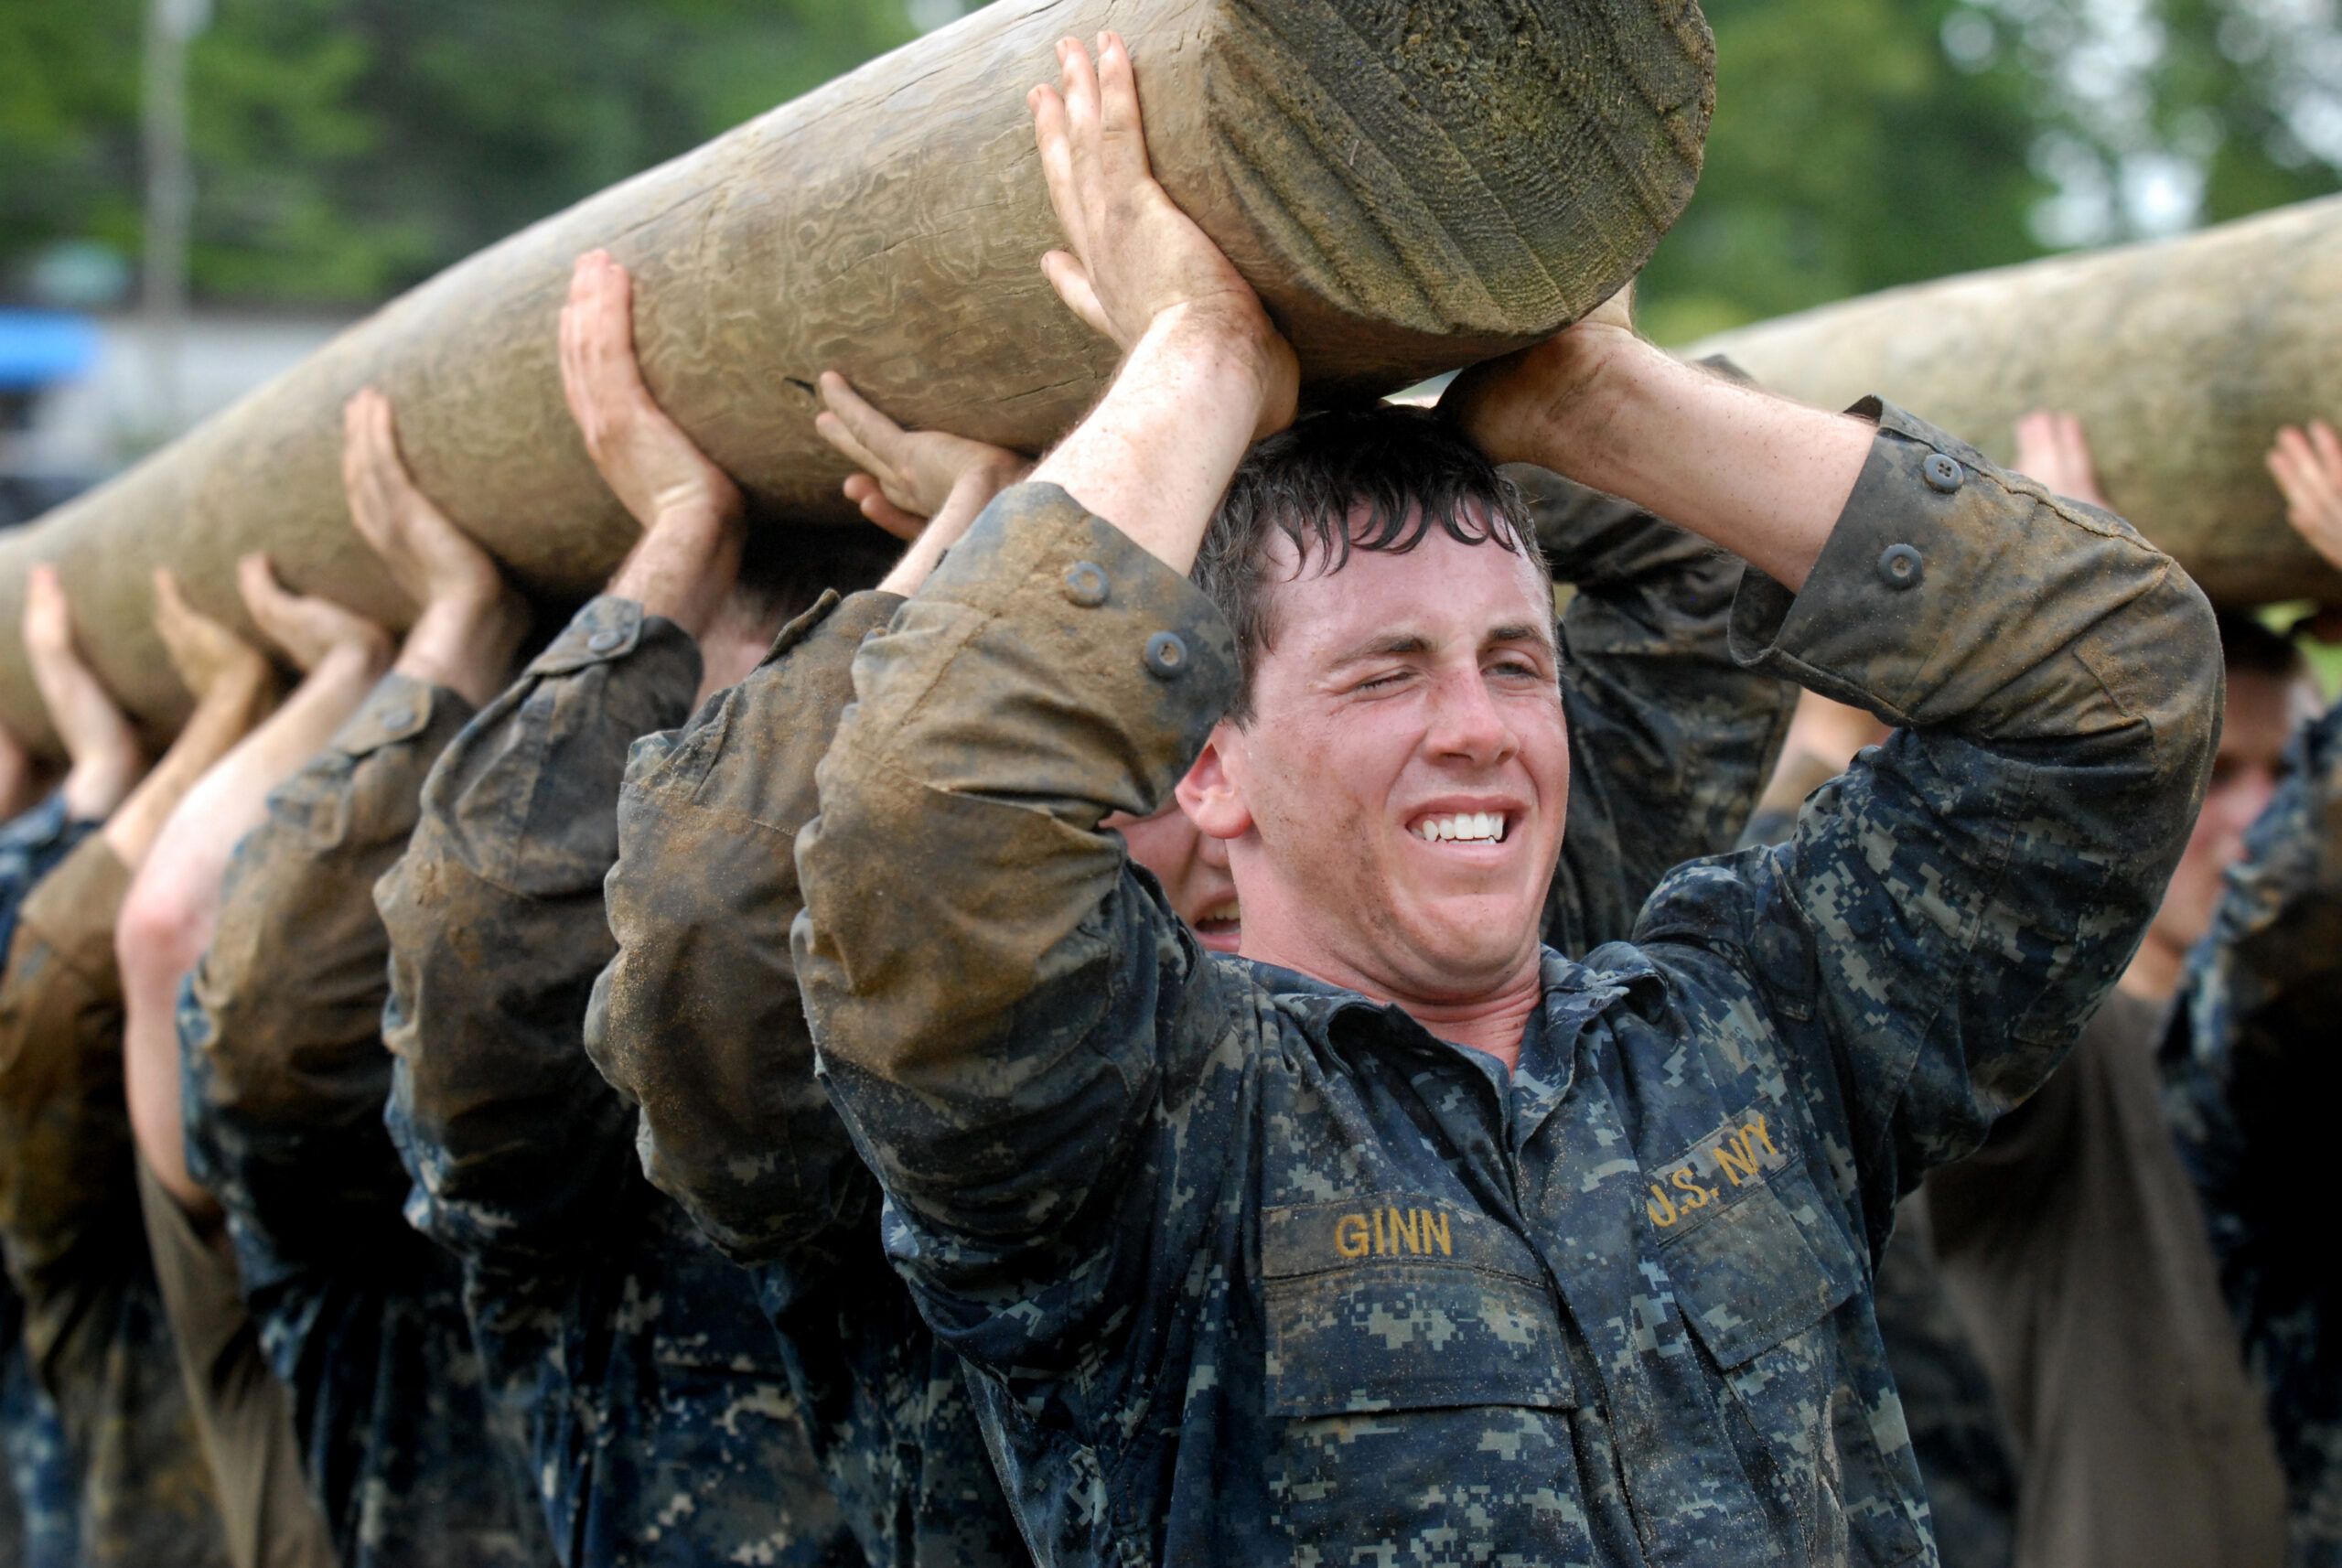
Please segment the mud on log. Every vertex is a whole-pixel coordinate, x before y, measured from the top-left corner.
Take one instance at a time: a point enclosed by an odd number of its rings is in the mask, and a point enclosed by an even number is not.
[[[2342,583],[2285,526],[2282,499],[2261,461],[2280,424],[2342,417],[2342,199],[2325,199],[2164,242],[2049,260],[1899,289],[1722,335],[1686,351],[1726,353],[1769,388],[1829,407],[1876,392],[2008,462],[2015,418],[2036,406],[2070,410],[2085,421],[2109,500],[2151,539],[2175,556],[2219,603],[2240,607],[2312,596],[2342,603]]]
[[[184,704],[149,631],[149,564],[177,567],[199,607],[241,619],[231,577],[239,553],[267,547],[294,583],[398,621],[403,608],[347,527],[338,478],[338,406],[361,385],[381,385],[398,407],[403,445],[422,485],[537,591],[553,599],[591,592],[635,535],[587,463],[562,405],[553,328],[574,256],[607,245],[638,274],[638,343],[654,394],[750,492],[761,519],[789,526],[848,519],[835,490],[844,470],[812,435],[811,381],[834,365],[896,416],[1033,450],[1064,431],[1099,391],[1112,356],[1056,303],[1036,263],[1056,239],[1024,100],[1030,84],[1055,77],[1054,41],[1113,27],[1132,43],[1158,177],[1229,252],[1295,339],[1313,397],[1380,392],[1535,338],[1580,316],[1635,274],[1692,193],[1713,102],[1713,46],[1694,0],[1004,0],[490,249],[392,304],[316,356],[128,473],[0,545],[0,613],[14,624],[28,564],[59,561],[100,672],[144,718],[167,728]],[[14,638],[0,639],[0,719],[33,740],[47,735]]]

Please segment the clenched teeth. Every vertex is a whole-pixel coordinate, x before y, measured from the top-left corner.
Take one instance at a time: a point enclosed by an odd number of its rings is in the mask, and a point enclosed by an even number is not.
[[[1500,842],[1505,835],[1506,817],[1502,812],[1466,812],[1423,819],[1413,828],[1418,836],[1429,842]]]

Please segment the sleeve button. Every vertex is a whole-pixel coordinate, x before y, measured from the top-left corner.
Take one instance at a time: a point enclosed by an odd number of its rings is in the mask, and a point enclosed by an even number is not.
[[[1162,680],[1173,680],[1183,674],[1187,663],[1188,651],[1183,639],[1176,633],[1163,631],[1152,635],[1145,647],[1144,661],[1151,673]]]
[[[592,653],[607,653],[618,648],[625,639],[623,633],[618,630],[606,628],[596,632],[589,638],[586,646]]]
[[[1075,564],[1067,569],[1063,577],[1064,594],[1070,602],[1080,607],[1097,607],[1106,604],[1110,592],[1108,579],[1101,567],[1091,562],[1083,561]]]
[[[1880,578],[1889,589],[1903,590],[1918,585],[1924,577],[1924,559],[1916,548],[1907,543],[1897,543],[1887,548],[1879,558],[1877,568]]]
[[[1960,464],[1946,454],[1939,452],[1930,455],[1922,464],[1925,481],[1937,491],[1948,494],[1956,491],[1962,482],[1962,471]]]

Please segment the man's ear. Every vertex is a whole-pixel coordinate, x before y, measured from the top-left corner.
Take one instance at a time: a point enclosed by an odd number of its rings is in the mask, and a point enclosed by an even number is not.
[[[1230,840],[1242,836],[1252,829],[1252,818],[1229,767],[1229,749],[1241,745],[1241,738],[1225,721],[1216,725],[1205,747],[1174,790],[1183,810],[1201,832],[1215,839]]]

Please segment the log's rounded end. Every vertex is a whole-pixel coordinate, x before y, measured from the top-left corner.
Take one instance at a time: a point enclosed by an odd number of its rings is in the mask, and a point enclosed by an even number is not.
[[[1363,320],[1446,345],[1492,352],[1542,337],[1579,317],[1635,276],[1692,194],[1714,105],[1714,41],[1695,4],[1679,0],[1239,0],[1212,44],[1208,75],[1219,168],[1254,231],[1255,255],[1235,254],[1292,334],[1314,379],[1353,371],[1343,340]],[[1388,336],[1373,350],[1388,369]]]

